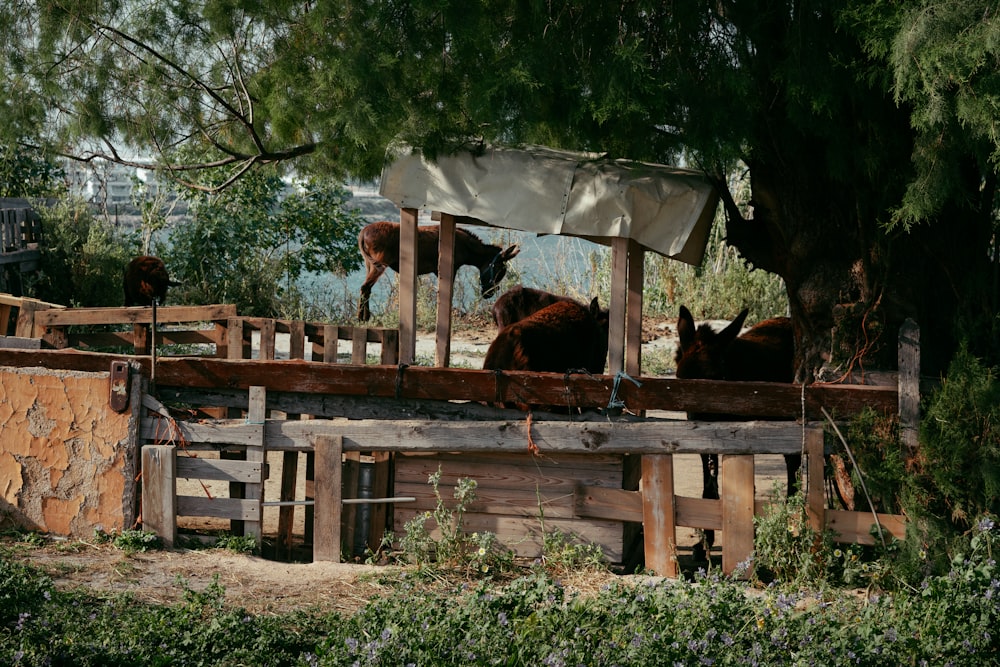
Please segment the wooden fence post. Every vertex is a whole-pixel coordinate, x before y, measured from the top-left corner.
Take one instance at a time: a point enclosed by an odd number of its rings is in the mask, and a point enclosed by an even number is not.
[[[171,445],[147,445],[142,448],[141,464],[142,468],[142,503],[141,512],[143,528],[159,535],[165,548],[172,549],[177,539],[176,510],[176,468],[175,447]]]
[[[313,561],[340,562],[341,546],[341,523],[342,501],[341,493],[342,471],[342,438],[338,436],[318,436],[314,442],[315,460],[315,480],[314,484],[315,502],[315,523],[313,529]]]
[[[641,460],[642,478],[642,495],[644,547],[646,566],[659,575],[673,578],[677,578],[677,559],[673,464],[672,454],[644,455]]]

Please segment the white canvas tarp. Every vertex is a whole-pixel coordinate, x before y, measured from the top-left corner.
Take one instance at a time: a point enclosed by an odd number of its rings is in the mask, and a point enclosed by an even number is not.
[[[476,219],[492,226],[537,233],[578,236],[605,244],[612,238],[631,238],[649,250],[695,265],[701,262],[719,198],[712,184],[699,172],[661,165],[609,159],[599,154],[577,153],[544,148],[514,149],[493,147],[479,154],[463,153],[427,161],[418,151],[405,151],[388,162],[382,173],[380,193],[401,208],[423,209]]]

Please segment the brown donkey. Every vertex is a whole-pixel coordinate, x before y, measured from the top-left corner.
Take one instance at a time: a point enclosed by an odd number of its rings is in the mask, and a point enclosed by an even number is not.
[[[785,317],[763,320],[741,335],[739,334],[749,311],[745,309],[720,332],[716,332],[706,323],[696,328],[690,311],[682,304],[677,325],[679,344],[676,356],[676,376],[680,379],[704,379],[738,381],[764,381],[789,383],[794,381],[794,337],[791,320]],[[718,477],[718,455],[702,454],[703,498],[719,498]],[[788,494],[792,494],[796,488],[797,472],[801,464],[801,455],[786,455]],[[745,420],[745,417],[720,414],[688,413],[692,419],[730,420]],[[705,531],[705,541],[710,549],[714,541],[714,531]]]
[[[369,302],[372,289],[387,268],[399,272],[400,223],[386,221],[370,223],[359,232],[358,245],[366,266],[367,274],[361,288],[358,310],[358,320],[367,322],[371,316]],[[483,298],[490,298],[507,272],[506,262],[518,254],[519,248],[516,244],[504,249],[498,246],[486,244],[473,234],[463,229],[455,228],[454,273],[463,265],[473,265],[479,270]],[[439,229],[438,225],[422,225],[417,227],[417,271],[419,275],[437,273],[438,263]]]

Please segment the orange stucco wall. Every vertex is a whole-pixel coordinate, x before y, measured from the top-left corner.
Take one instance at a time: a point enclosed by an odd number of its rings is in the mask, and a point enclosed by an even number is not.
[[[108,407],[110,374],[0,367],[0,523],[13,523],[29,529],[76,537],[90,537],[97,528],[108,532],[129,528],[134,520],[135,474],[135,420],[130,409],[121,415]]]

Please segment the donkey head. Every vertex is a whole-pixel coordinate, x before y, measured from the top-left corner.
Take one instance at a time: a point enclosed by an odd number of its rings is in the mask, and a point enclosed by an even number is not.
[[[500,283],[505,276],[507,271],[507,262],[519,253],[519,246],[515,244],[496,254],[485,267],[480,268],[480,273],[481,289],[483,298],[489,298],[493,296],[499,287]]]
[[[679,344],[676,355],[676,376],[681,379],[709,379],[722,380],[727,379],[725,360],[727,349],[738,336],[749,311],[745,308],[735,319],[720,332],[716,332],[706,323],[696,328],[690,311],[682,304],[677,325],[679,340]]]

